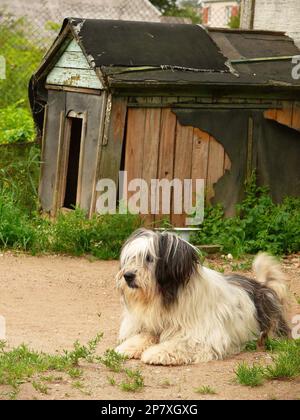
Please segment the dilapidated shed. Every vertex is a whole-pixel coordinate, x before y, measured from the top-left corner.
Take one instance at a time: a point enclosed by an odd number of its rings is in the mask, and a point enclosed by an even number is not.
[[[293,41],[282,33],[251,31],[208,29],[195,25],[95,20],[69,18],[64,21],[61,32],[30,82],[30,98],[34,117],[42,139],[42,163],[40,187],[41,209],[55,216],[59,209],[76,205],[88,211],[89,215],[94,214],[97,198],[96,183],[105,177],[117,181],[120,169],[128,172],[128,181],[135,178],[152,179],[205,179],[207,202],[223,204],[228,215],[233,214],[235,205],[242,198],[244,182],[253,170],[257,170],[258,182],[269,186],[274,200],[279,201],[286,195],[300,196],[300,82],[293,71],[293,57],[300,54]],[[184,226],[185,215],[171,214],[171,222],[176,226]],[[152,223],[163,215],[150,215],[147,221]]]

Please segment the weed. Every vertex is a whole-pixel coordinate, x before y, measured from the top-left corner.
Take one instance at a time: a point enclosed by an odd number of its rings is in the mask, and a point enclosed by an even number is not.
[[[253,352],[257,350],[257,340],[254,340],[247,342],[244,347],[244,351],[247,352]]]
[[[195,245],[212,244],[216,243],[221,244],[225,253],[232,253],[235,257],[245,254],[254,254],[261,250],[269,252],[276,255],[285,254],[296,252],[300,249],[300,198],[286,197],[281,204],[274,204],[267,188],[257,187],[254,173],[250,180],[245,183],[245,197],[241,204],[237,206],[237,213],[235,217],[225,218],[223,209],[220,205],[206,208],[204,222],[200,227],[200,231],[193,235],[192,240]]]
[[[115,386],[116,384],[116,382],[115,378],[111,377],[107,377],[107,379],[110,384],[110,385]]]
[[[200,387],[195,389],[195,392],[203,395],[215,395],[216,393],[216,392],[212,387],[208,386],[202,386]]]
[[[118,353],[114,350],[112,349],[108,349],[102,357],[98,359],[99,361],[112,371],[117,373],[122,372],[123,368],[124,361],[128,359],[124,356]]]
[[[42,382],[33,381],[32,384],[32,385],[36,391],[37,391],[43,394],[47,395],[48,393],[48,387],[44,384],[40,383]]]
[[[256,365],[250,366],[245,363],[238,365],[236,372],[237,379],[240,384],[251,386],[258,386],[262,384],[264,379],[291,379],[300,376],[300,340],[290,340],[268,339],[266,342],[266,349],[272,353],[272,364],[265,366]],[[247,344],[248,349],[255,350],[256,343],[254,341]]]
[[[142,375],[140,371],[139,370],[135,370],[125,369],[124,373],[125,372],[128,378],[128,380],[122,381],[120,385],[120,389],[123,391],[128,392],[133,392],[140,391],[144,386],[144,380]]]
[[[170,380],[168,379],[166,379],[162,381],[161,384],[162,387],[168,387],[172,386],[172,384]]]
[[[256,365],[251,366],[245,363],[240,363],[242,364],[239,364],[236,371],[236,375],[239,383],[243,385],[248,385],[246,386],[254,387],[259,386],[263,384],[264,374],[264,369],[262,366]]]
[[[94,354],[96,346],[102,338],[102,334],[98,334],[95,339],[91,340],[87,346],[83,346],[76,342],[73,351],[64,351],[62,355],[49,355],[31,350],[24,344],[10,351],[6,350],[5,343],[1,341],[0,350],[0,385],[8,385],[12,387],[10,398],[16,398],[21,384],[33,377],[39,376],[43,380],[42,374],[51,371],[62,372],[66,372],[73,378],[77,378],[82,376],[82,372],[78,366],[80,360],[83,359],[90,362],[94,359]],[[46,386],[35,380],[32,385],[40,392],[44,391]],[[53,377],[48,377],[49,381]]]
[[[273,355],[273,364],[266,368],[266,374],[267,378],[274,379],[294,378],[300,376],[300,340],[287,340],[277,344],[276,350],[277,354]]]
[[[76,381],[72,383],[72,388],[78,389],[80,390],[84,389],[84,385],[83,382],[79,381]]]

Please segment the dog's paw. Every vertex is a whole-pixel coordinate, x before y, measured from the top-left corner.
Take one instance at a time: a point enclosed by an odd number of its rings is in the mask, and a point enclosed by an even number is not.
[[[144,351],[141,357],[141,361],[146,364],[157,365],[181,365],[190,363],[191,362],[182,357],[183,356],[175,353],[177,352],[170,352],[166,349],[159,345],[151,347]]]
[[[115,348],[115,351],[123,356],[127,357],[129,359],[140,359],[143,351],[143,349],[140,349],[136,347],[128,345],[126,345],[126,342]]]

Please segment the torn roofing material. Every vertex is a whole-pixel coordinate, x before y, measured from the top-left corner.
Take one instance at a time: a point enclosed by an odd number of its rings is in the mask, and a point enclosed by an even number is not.
[[[70,18],[63,24],[69,23],[72,27],[87,55],[92,57],[96,67],[109,66],[139,67],[144,66],[161,66],[219,72],[228,72],[229,70],[226,64],[226,58],[222,55],[217,46],[208,34],[205,29],[197,25],[175,24],[166,24],[147,22],[135,22]]]

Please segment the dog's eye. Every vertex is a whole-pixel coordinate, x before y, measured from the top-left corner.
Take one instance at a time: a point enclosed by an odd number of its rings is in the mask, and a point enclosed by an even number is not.
[[[149,254],[147,254],[146,259],[147,264],[148,263],[152,263],[153,261],[153,259],[151,255]]]

